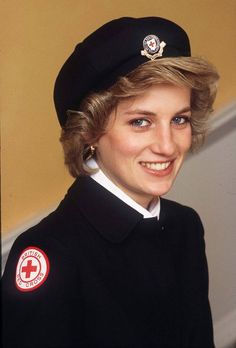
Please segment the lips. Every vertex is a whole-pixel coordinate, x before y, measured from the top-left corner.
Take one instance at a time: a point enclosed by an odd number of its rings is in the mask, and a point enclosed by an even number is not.
[[[140,163],[142,166],[147,168],[151,170],[158,171],[163,171],[165,170],[170,166],[171,162],[172,161],[167,161],[169,162],[140,162]]]

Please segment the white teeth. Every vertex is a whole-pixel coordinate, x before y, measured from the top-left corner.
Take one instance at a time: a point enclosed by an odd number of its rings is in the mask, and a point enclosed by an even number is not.
[[[141,165],[147,167],[148,169],[157,170],[159,171],[164,170],[168,168],[171,162],[156,163],[150,162],[141,162]]]

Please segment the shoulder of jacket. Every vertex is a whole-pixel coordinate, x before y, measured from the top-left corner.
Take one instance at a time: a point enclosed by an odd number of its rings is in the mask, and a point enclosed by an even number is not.
[[[50,264],[52,260],[57,260],[58,264],[65,265],[74,264],[75,252],[71,244],[72,244],[69,231],[65,226],[62,226],[60,219],[56,217],[56,214],[52,213],[34,226],[19,235],[14,242],[9,253],[6,265],[5,270],[13,270],[22,258],[34,255],[40,255],[41,259],[49,260]],[[77,253],[79,246],[78,244]]]
[[[161,207],[165,208],[171,211],[176,212],[179,214],[186,214],[192,216],[199,217],[198,212],[197,214],[196,210],[191,207],[184,205],[175,201],[164,198],[161,198]]]
[[[23,250],[32,247],[39,248],[43,250],[60,250],[66,253],[67,246],[70,242],[71,231],[74,230],[69,226],[71,222],[65,223],[63,218],[61,218],[60,214],[57,214],[57,210],[44,218],[38,223],[20,234],[16,239],[13,244],[10,254],[18,255]]]
[[[169,216],[173,217],[172,222],[172,224],[179,223],[180,223],[182,227],[182,231],[186,241],[188,240],[192,241],[192,242],[197,240],[202,242],[204,237],[204,228],[200,217],[198,213],[192,208],[188,206],[184,205],[181,204],[174,201],[164,199],[163,204],[163,206],[167,207],[168,212]]]

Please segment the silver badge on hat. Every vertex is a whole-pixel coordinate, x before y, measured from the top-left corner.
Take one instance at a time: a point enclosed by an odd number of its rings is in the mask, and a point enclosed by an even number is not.
[[[143,41],[143,46],[144,50],[141,50],[141,55],[145,56],[150,59],[153,60],[154,60],[157,58],[162,56],[164,47],[166,46],[166,43],[163,41],[160,42],[160,39],[155,35],[151,35],[151,34],[147,36],[146,36]]]

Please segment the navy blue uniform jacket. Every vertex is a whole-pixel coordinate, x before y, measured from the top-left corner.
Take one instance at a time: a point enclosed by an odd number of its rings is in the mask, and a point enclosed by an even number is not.
[[[142,215],[124,203],[89,177],[81,177],[76,180],[55,212],[21,235],[14,244],[9,256],[2,282],[3,326],[3,347],[58,348],[84,347],[139,348],[189,347],[213,348],[212,322],[208,298],[208,276],[202,224],[196,212],[190,208],[165,199],[161,199],[161,213],[159,222],[156,218],[143,219]],[[41,249],[47,256],[50,263],[50,271],[44,283],[32,291],[22,292],[15,286],[16,266],[22,251],[30,246]]]

